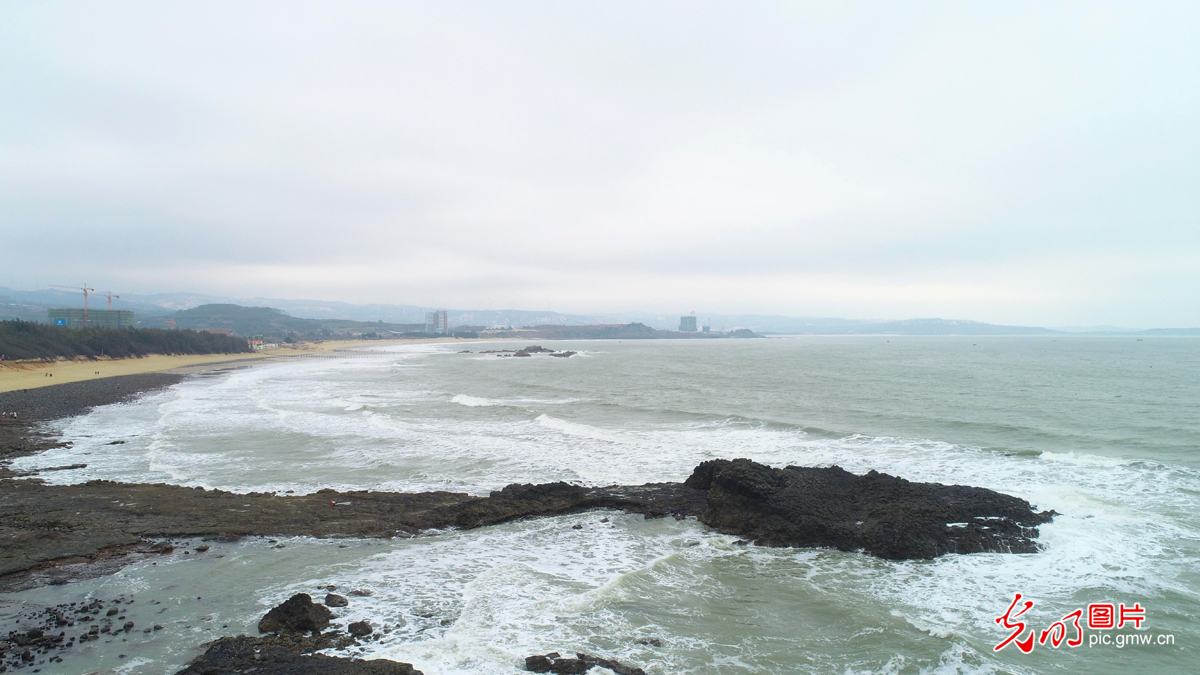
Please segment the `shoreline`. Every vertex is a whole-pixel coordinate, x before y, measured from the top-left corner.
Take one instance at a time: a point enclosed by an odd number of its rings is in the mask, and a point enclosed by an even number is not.
[[[198,354],[192,355],[154,355],[116,359],[105,358],[46,361],[0,361],[0,393],[73,383],[98,381],[106,378],[176,371],[190,373],[213,367],[260,362],[273,359],[297,358],[343,351],[356,351],[361,347],[406,344],[434,344],[452,342],[474,342],[482,339],[448,338],[365,340],[333,340],[316,343],[299,343],[251,353]],[[0,404],[0,413],[5,410]]]

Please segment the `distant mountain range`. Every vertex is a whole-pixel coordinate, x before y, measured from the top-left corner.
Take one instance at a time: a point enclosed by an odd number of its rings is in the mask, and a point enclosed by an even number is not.
[[[134,309],[140,326],[164,327],[164,320],[174,318],[178,327],[230,327],[234,322],[248,330],[257,321],[263,330],[236,331],[240,334],[258,334],[270,331],[312,332],[315,325],[298,320],[316,320],[322,323],[314,330],[329,330],[339,334],[349,330],[360,331],[376,328],[402,332],[424,324],[425,312],[440,309],[413,305],[359,304],[331,301],[256,298],[232,298],[190,293],[126,294],[111,302],[114,309]],[[856,320],[827,317],[793,317],[753,314],[700,314],[697,322],[721,333],[743,328],[762,334],[886,334],[909,335],[1049,335],[1053,334],[1130,335],[1200,335],[1200,328],[1167,328],[1140,330],[1108,326],[1049,328],[990,324],[973,321],[930,318],[889,321]],[[581,315],[549,311],[507,310],[452,310],[447,311],[450,325],[481,327],[585,326],[639,323],[657,330],[677,330],[680,316],[638,312]],[[54,289],[23,291],[0,287],[0,320],[17,318],[45,322],[47,307],[82,307],[82,295]],[[245,308],[278,310],[276,314],[252,317],[227,308],[221,325],[199,325],[214,318],[201,319],[184,311],[204,305],[235,305]],[[89,307],[106,308],[107,299],[93,294]]]

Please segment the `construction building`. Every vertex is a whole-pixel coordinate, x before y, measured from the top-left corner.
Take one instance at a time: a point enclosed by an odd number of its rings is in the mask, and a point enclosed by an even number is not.
[[[47,309],[49,323],[56,326],[63,326],[73,328],[81,328],[85,327],[118,329],[123,328],[131,328],[135,326],[134,312],[130,310],[103,310],[93,309],[89,310],[72,308]]]
[[[448,323],[448,312],[445,310],[426,312],[425,331],[428,334],[450,334],[450,329]]]
[[[697,332],[697,319],[695,315],[691,315],[689,316],[682,316],[680,319],[680,323],[679,332]]]

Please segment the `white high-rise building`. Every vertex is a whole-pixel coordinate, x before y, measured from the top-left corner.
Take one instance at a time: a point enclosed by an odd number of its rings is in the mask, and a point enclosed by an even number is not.
[[[445,309],[426,313],[425,330],[426,334],[450,334],[450,329],[448,323],[448,313]]]

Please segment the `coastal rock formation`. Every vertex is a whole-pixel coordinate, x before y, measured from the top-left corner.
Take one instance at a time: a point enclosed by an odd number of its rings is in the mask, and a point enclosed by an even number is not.
[[[244,536],[409,537],[431,529],[483,527],[529,517],[564,515],[596,509],[613,509],[655,517],[695,517],[719,531],[770,546],[826,547],[867,553],[889,559],[930,558],[949,553],[999,552],[1030,553],[1037,551],[1038,526],[1051,520],[1053,512],[1036,513],[1027,501],[982,488],[914,482],[872,471],[860,477],[838,468],[770,467],[746,459],[706,461],[685,482],[626,486],[588,487],[563,483],[510,485],[485,497],[446,492],[409,493],[320,491],[309,495],[244,494],[160,484],[150,485],[92,481],[79,485],[47,485],[34,480],[0,480],[0,591],[69,581],[61,564],[104,561],[107,571],[140,555],[181,555],[165,537],[206,537],[227,540]]]
[[[258,637],[239,636],[221,638],[212,643],[205,653],[175,675],[232,675],[252,672],[256,675],[424,675],[410,664],[381,659],[363,660],[317,654],[311,652],[329,647],[320,641],[291,639],[280,637]]]
[[[539,345],[531,345],[518,350],[487,350],[478,352],[482,354],[496,354],[501,357],[530,357],[534,354],[547,354],[551,356],[567,358],[576,354],[574,351],[565,351],[559,352],[555,350],[542,347]]]
[[[593,667],[606,668],[619,675],[646,675],[642,669],[625,665],[615,660],[609,660],[577,652],[576,658],[563,657],[558,652],[548,654],[531,656],[525,659],[525,669],[530,672],[543,673],[553,673],[563,675],[587,673]]]
[[[1015,553],[1036,553],[1037,526],[1050,521],[1054,512],[1035,512],[1027,501],[978,487],[913,482],[873,471],[859,477],[838,467],[816,468],[789,466],[779,470],[745,459],[707,461],[698,466],[685,483],[688,488],[705,491],[707,508],[697,515],[701,521],[719,531],[752,539],[755,543],[770,546],[827,547],[847,551],[859,550],[887,559],[927,559],[950,553],[1002,552]]]
[[[437,508],[429,514],[430,520],[445,519],[449,526],[465,529],[498,524],[532,516],[565,515],[600,508],[609,508],[644,514],[648,517],[694,514],[703,504],[703,493],[686,489],[680,484],[651,484],[631,487],[615,486],[600,488],[588,488],[561,482],[542,484],[511,484],[499,491],[493,491],[487,498],[474,498],[455,505]]]
[[[129,610],[135,600],[122,595],[116,598],[102,600],[94,597],[86,602],[65,602],[52,606],[44,606],[22,616],[10,612],[6,619],[18,618],[17,629],[0,638],[0,673],[32,665],[39,670],[46,668],[45,664],[62,663],[65,656],[80,653],[75,648],[79,645],[104,638],[109,639],[131,632],[135,626],[134,621],[125,621],[126,616],[117,616]]]
[[[381,659],[365,660],[315,654],[319,650],[343,648],[358,644],[354,637],[332,631],[320,633],[328,624],[329,610],[321,605],[314,604],[309,595],[301,593],[273,608],[260,620],[259,629],[263,632],[283,631],[278,634],[260,637],[223,637],[213,642],[203,654],[176,675],[232,675],[252,672],[256,675],[424,675],[410,664]],[[366,621],[349,625],[352,635],[368,635],[372,632]],[[312,635],[296,634],[312,630]]]
[[[434,510],[431,516],[450,515],[453,526],[466,529],[537,515],[562,515],[597,508],[610,508],[643,514],[647,517],[692,516],[721,532],[747,538],[760,545],[834,548],[846,551],[861,551],[887,559],[927,559],[950,553],[1000,552],[1005,553],[1036,553],[1037,526],[1051,521],[1054,512],[1036,512],[1027,501],[982,488],[914,482],[873,471],[859,477],[838,467],[819,468],[799,467],[773,468],[747,459],[707,461],[698,466],[684,484],[655,484],[586,488],[564,483],[511,485],[486,497]]]
[[[259,621],[258,628],[261,633],[319,633],[327,627],[333,615],[327,607],[313,603],[311,596],[305,593],[297,593],[283,603],[273,608]]]

